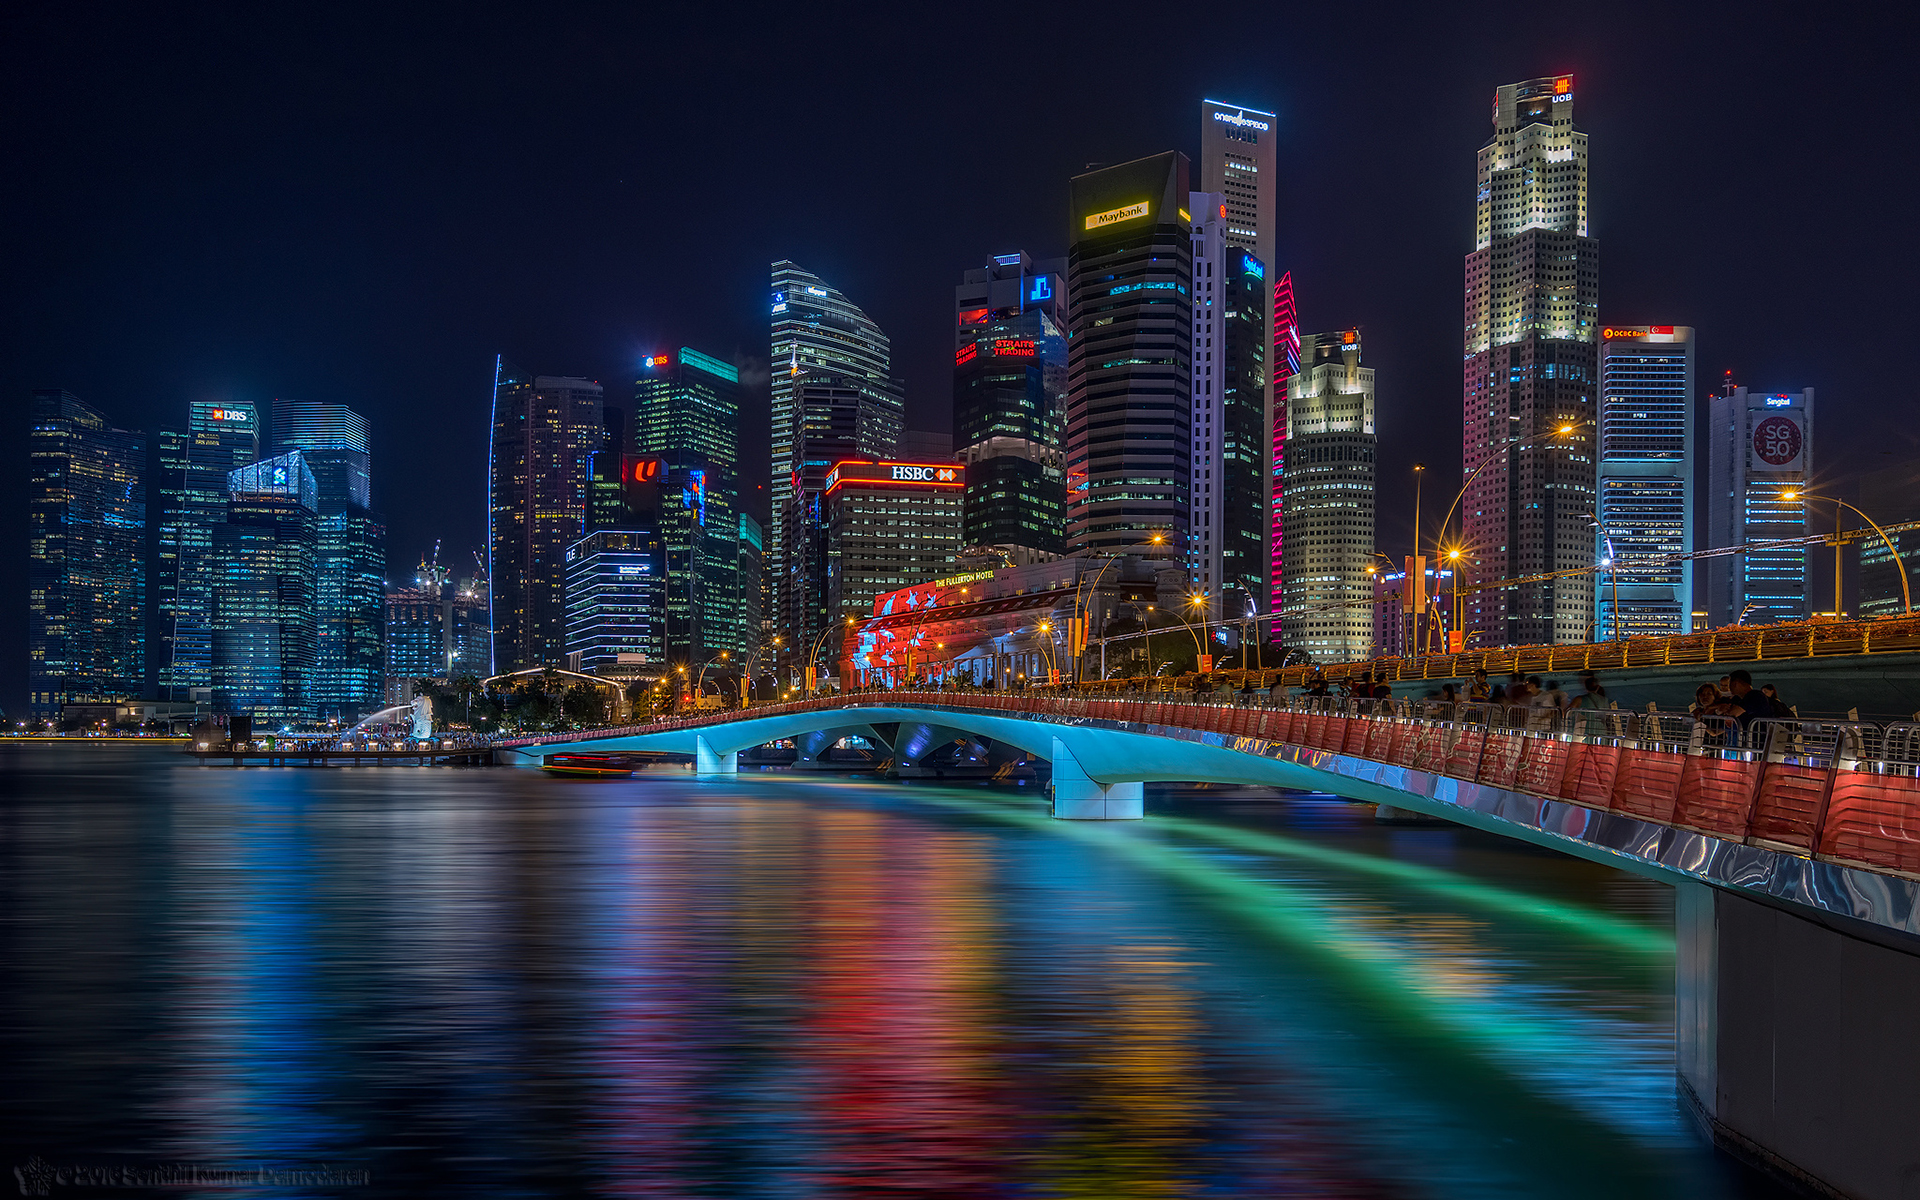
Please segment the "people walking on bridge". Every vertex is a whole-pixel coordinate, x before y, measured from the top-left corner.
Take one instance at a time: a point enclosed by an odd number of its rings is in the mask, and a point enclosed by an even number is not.
[[[1493,690],[1489,684],[1487,674],[1484,668],[1476,668],[1471,682],[1468,688],[1467,697],[1468,701],[1478,703],[1489,701]]]
[[[1570,709],[1576,709],[1586,711],[1604,711],[1610,707],[1606,691],[1596,676],[1590,673],[1582,679],[1582,692],[1566,706]]]
[[[1761,686],[1759,690],[1768,703],[1768,711],[1766,715],[1776,718],[1791,718],[1796,716],[1794,710],[1781,699],[1774,684],[1769,683]]]

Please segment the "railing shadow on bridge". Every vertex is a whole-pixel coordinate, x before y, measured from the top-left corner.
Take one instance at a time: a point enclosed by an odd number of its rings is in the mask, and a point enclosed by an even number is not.
[[[1920,726],[1913,723],[1693,717],[1675,714],[1390,700],[1343,700],[1308,697],[1258,703],[1156,694],[1115,698],[1072,694],[922,690],[862,691],[576,734],[498,740],[501,749],[698,729],[745,719],[876,705],[935,708],[1194,731],[1253,742],[1284,743],[1588,808],[1840,865],[1920,878]]]

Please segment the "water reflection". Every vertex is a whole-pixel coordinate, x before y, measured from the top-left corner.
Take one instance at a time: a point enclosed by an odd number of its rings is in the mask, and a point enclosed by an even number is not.
[[[507,770],[215,771],[161,758],[85,759],[35,750],[0,773],[0,897],[4,902],[8,1166],[35,1152],[52,1162],[346,1164],[372,1171],[373,1185],[314,1194],[809,1197],[1617,1196],[1749,1194],[1685,1130],[1672,1100],[1669,900],[1659,886],[1456,829],[1378,830],[1354,807],[1195,793],[1156,800],[1157,819],[1116,827],[1047,822],[1031,793],[764,776],[712,785],[669,774],[590,784]]]

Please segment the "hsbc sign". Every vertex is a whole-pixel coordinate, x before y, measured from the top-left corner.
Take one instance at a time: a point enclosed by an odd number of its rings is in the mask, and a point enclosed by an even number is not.
[[[891,479],[898,481],[925,482],[955,482],[957,478],[957,468],[899,464],[891,466]]]

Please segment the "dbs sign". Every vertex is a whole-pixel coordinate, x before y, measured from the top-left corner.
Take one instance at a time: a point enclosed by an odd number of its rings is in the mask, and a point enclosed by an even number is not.
[[[1773,414],[1755,425],[1752,446],[1754,469],[1780,471],[1801,469],[1804,446],[1804,437],[1800,424],[1789,416]]]

